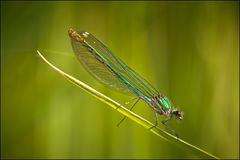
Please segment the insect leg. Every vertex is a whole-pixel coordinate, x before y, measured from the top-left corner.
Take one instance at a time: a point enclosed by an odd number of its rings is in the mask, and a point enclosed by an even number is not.
[[[124,103],[124,105],[126,105],[137,99],[138,99],[137,102],[139,99],[139,97],[136,97]]]
[[[122,122],[126,119],[126,117],[125,115],[117,125],[119,127]],[[130,109],[130,112],[138,102],[140,99],[139,97],[137,100]],[[129,103],[128,101],[127,105]],[[136,98],[135,97],[135,99],[136,99]],[[131,101],[132,101],[132,100],[131,99]]]
[[[123,104],[119,104],[121,105],[117,106],[116,110],[117,109],[120,107],[123,107],[128,104],[132,102],[137,99],[139,99],[139,97],[134,97],[136,98],[130,99],[131,100],[127,101]]]
[[[157,112],[153,109],[155,119],[155,123],[153,127],[152,125],[149,129],[150,130],[158,125],[158,121]]]
[[[156,127],[158,125],[158,121],[157,112],[154,110],[155,123],[154,127]]]
[[[179,137],[175,130],[174,130],[169,126],[166,124],[171,118],[171,116],[169,116],[164,120],[163,119],[162,124],[166,126],[165,127],[171,131],[178,139]]]

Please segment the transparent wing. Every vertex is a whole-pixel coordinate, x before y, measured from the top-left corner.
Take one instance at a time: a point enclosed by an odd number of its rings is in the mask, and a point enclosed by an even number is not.
[[[94,37],[94,36],[87,32],[81,32],[76,35],[80,37],[70,35],[72,41],[72,45],[75,53],[78,59],[92,75],[96,78],[101,82],[107,85],[116,90],[126,93],[132,92],[133,91],[107,67],[106,63],[111,65],[133,86],[139,90],[142,94],[150,96],[157,95],[158,93],[156,89],[133,70],[130,68],[123,62],[109,49],[102,43]],[[99,61],[96,56],[96,52],[101,55],[103,61]]]
[[[115,90],[125,93],[130,94],[132,93],[131,90],[114,75],[111,70],[108,69],[104,64],[97,60],[93,53],[91,53],[92,51],[91,49],[76,41],[72,39],[72,46],[76,56],[81,63],[90,74],[94,76],[97,80]]]

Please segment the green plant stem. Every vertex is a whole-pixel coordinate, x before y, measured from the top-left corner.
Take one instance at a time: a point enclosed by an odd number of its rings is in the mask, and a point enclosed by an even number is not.
[[[188,150],[190,150],[201,158],[208,158],[219,159],[219,158],[195,146],[181,139],[180,139],[173,135],[163,130],[158,127],[152,127],[155,125],[153,124],[142,117],[129,110],[125,108],[120,104],[108,97],[94,89],[82,82],[68,74],[56,67],[48,61],[45,58],[38,50],[37,52],[38,54],[42,59],[46,63],[68,80],[85,91],[101,101],[107,104],[114,109],[122,114],[135,122],[136,122],[156,135],[169,142],[172,143],[176,144],[178,146],[183,147]]]

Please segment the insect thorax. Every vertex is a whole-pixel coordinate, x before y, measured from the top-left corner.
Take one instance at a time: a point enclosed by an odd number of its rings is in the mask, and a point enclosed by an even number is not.
[[[165,111],[170,110],[171,110],[172,107],[170,102],[166,96],[162,95],[160,95],[152,97],[152,101],[154,101],[157,106],[160,107],[161,107],[161,109]]]

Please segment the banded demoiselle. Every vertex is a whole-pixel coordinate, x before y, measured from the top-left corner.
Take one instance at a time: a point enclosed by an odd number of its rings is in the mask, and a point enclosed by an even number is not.
[[[177,136],[176,132],[165,123],[170,120],[174,114],[179,120],[183,120],[183,112],[178,109],[174,108],[172,104],[167,97],[161,94],[148,82],[144,79],[132,69],[129,67],[121,60],[107,47],[100,41],[91,34],[87,32],[79,32],[69,29],[68,33],[71,39],[72,47],[78,60],[81,62],[85,69],[89,71],[91,75],[95,77],[99,81],[104,84],[111,87],[111,88],[125,93],[127,92],[136,95],[137,100],[133,107],[140,99],[147,103],[152,109],[155,117],[155,123],[154,127],[158,125],[158,121],[157,114],[166,116],[166,119],[163,120],[162,123]]]

